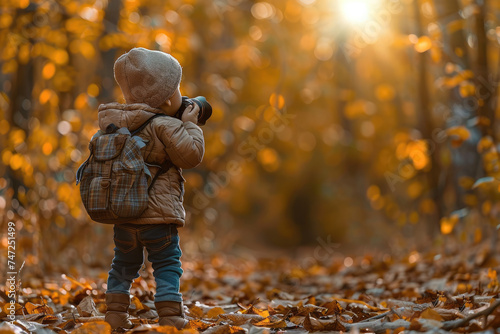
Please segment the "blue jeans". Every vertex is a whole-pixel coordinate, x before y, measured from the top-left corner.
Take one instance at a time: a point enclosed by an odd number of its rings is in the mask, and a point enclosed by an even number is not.
[[[180,258],[182,254],[179,244],[179,238],[176,226],[171,224],[139,225],[129,224],[114,225],[114,238],[115,246],[114,250],[115,254],[109,274],[107,284],[107,293],[119,293],[130,294],[130,290],[133,280],[139,277],[138,272],[142,265],[144,260],[143,249],[145,247],[148,253],[148,259],[152,264],[154,270],[153,274],[156,282],[156,287],[155,302],[170,301],[182,302],[182,295],[179,291],[179,281],[182,274],[181,263]]]

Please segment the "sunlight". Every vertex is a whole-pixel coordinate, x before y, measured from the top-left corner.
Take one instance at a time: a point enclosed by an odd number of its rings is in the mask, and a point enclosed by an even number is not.
[[[369,19],[370,7],[369,0],[340,0],[340,9],[342,17],[348,22],[356,24],[363,23]]]

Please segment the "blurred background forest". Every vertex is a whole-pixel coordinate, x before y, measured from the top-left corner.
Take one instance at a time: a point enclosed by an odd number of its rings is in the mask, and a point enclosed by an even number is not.
[[[109,266],[112,255],[112,227],[91,222],[81,204],[79,189],[75,184],[75,171],[87,156],[89,139],[97,129],[97,105],[124,98],[113,78],[114,59],[135,46],[171,52],[183,66],[182,94],[207,96],[215,111],[205,127],[206,155],[199,168],[183,171],[187,180],[185,202],[189,220],[182,233],[184,254],[207,253],[223,250],[283,248],[293,255],[301,246],[336,245],[335,251],[346,249],[365,250],[372,247],[395,251],[425,245],[442,245],[452,240],[472,245],[496,234],[499,216],[498,105],[500,70],[500,2],[493,0],[191,0],[5,0],[0,4],[0,206],[2,249],[7,247],[7,222],[16,221],[18,256],[28,267],[62,271],[66,263],[80,263],[90,267]]]

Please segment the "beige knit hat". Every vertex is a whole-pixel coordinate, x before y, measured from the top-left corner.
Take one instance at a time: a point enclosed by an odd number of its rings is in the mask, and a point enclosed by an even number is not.
[[[152,107],[157,108],[173,95],[181,82],[182,69],[179,63],[175,58],[168,54],[160,51],[149,50],[141,47],[142,48],[134,48],[119,57],[114,64],[114,77],[121,89],[127,103],[145,103]]]

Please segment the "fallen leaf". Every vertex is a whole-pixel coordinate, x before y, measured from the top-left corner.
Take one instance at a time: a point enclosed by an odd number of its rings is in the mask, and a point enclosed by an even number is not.
[[[23,314],[22,312],[23,306],[18,303],[15,303],[14,306],[15,314]],[[8,302],[6,302],[2,307],[2,311],[7,314],[11,314],[10,313],[9,307],[10,308],[12,304]]]
[[[77,309],[81,317],[89,317],[96,316],[99,314],[96,308],[95,302],[91,296],[87,296],[78,304]]]
[[[269,316],[269,311],[265,310],[259,310],[252,305],[245,310],[241,311],[242,314],[254,314],[259,315],[265,318]]]
[[[343,310],[341,306],[336,299],[332,301],[327,303],[321,306],[328,309],[326,315],[340,314]]]
[[[32,304],[34,303],[29,302],[25,304],[25,307],[29,315],[30,314],[54,314],[54,312],[52,308],[46,305]]]
[[[286,328],[287,326],[286,321],[276,316],[270,316],[260,322],[254,323],[254,326],[260,327],[277,328]]]
[[[208,322],[198,319],[191,319],[193,320],[189,320],[189,327],[196,330],[200,331],[204,331],[209,328],[213,326],[215,326],[214,325]]]
[[[335,319],[334,321],[329,321],[319,320],[308,315],[307,315],[304,320],[304,321],[303,325],[305,329],[311,332],[320,331],[341,331],[345,332],[346,330],[345,326],[339,321]]]
[[[195,318],[202,318],[204,314],[203,310],[198,306],[195,305],[188,309],[189,315]]]
[[[101,321],[97,321],[95,322],[87,322],[87,323],[71,332],[73,334],[92,334],[96,333],[103,334],[110,334],[111,332],[111,327],[107,322]]]
[[[305,318],[305,316],[293,316],[289,318],[289,321],[299,326],[303,325]]]
[[[216,318],[220,315],[225,313],[225,312],[222,308],[218,307],[213,307],[215,308],[210,309],[205,316],[206,318],[210,318],[211,319]]]
[[[246,333],[244,329],[243,328],[226,324],[227,325],[221,325],[212,327],[203,332],[203,334],[229,334],[242,333]]]
[[[19,327],[15,326],[12,324],[7,322],[3,322],[0,326],[0,334],[22,334],[26,333],[22,331]]]
[[[238,326],[247,323],[255,323],[264,320],[265,318],[259,315],[253,314],[229,313],[231,314],[221,314],[219,318],[229,321],[234,325]]]
[[[135,296],[134,295],[131,299],[131,306],[133,306],[134,307],[136,311],[144,310],[145,308],[144,306],[139,299]]]
[[[441,315],[433,309],[428,308],[422,312],[420,316],[422,318],[432,320],[443,321],[443,319]]]

